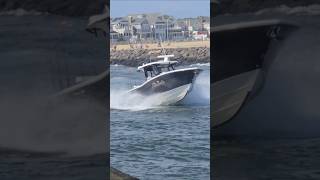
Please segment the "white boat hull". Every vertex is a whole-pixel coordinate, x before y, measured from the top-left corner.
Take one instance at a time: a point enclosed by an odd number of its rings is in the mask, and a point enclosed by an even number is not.
[[[154,98],[158,103],[156,104],[161,105],[173,105],[178,103],[185,98],[187,94],[191,91],[192,87],[192,83],[184,85],[183,85],[168,91],[152,95],[147,98]]]
[[[255,70],[251,71],[237,75],[232,77],[218,82],[212,85],[213,95],[212,99],[211,112],[212,110],[211,118],[212,116],[211,123],[211,127],[215,128],[225,123],[233,118],[240,109],[244,102],[248,94],[253,88],[257,78],[260,71],[259,68]]]

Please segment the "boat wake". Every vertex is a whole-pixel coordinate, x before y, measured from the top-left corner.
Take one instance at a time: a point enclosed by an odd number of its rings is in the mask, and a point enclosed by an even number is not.
[[[195,82],[192,90],[186,97],[183,101],[183,105],[192,105],[190,106],[197,105],[209,105],[210,103],[210,70],[209,72],[208,70],[201,73],[200,73]]]
[[[158,102],[156,97],[152,96],[150,96],[146,97],[137,93],[130,93],[130,95],[127,91],[129,90],[111,90],[110,93],[110,109],[125,110],[137,111],[160,107],[161,104]]]

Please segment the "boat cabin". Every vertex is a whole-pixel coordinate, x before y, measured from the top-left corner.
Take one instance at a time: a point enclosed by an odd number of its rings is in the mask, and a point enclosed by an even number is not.
[[[164,59],[159,61],[143,64],[143,65],[138,67],[138,71],[143,71],[145,75],[146,78],[148,79],[148,78],[156,76],[164,72],[175,70],[175,64],[179,63],[176,61],[171,61],[170,62],[169,57],[175,57],[172,55],[164,55],[162,56],[158,56],[158,58],[164,58]]]

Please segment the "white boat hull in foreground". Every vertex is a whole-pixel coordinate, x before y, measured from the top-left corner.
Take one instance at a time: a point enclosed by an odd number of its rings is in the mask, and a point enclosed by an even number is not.
[[[192,88],[192,83],[184,85],[181,86],[168,91],[152,95],[147,98],[151,98],[158,102],[157,104],[160,105],[173,105],[178,103],[185,98],[186,95],[190,92]]]

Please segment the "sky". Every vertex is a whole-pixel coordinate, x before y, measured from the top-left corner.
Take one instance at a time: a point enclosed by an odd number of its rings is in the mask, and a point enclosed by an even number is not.
[[[144,13],[159,12],[159,13],[171,15],[177,18],[193,17],[202,16],[210,16],[210,0],[111,0],[110,3],[111,8],[110,13],[111,17],[120,17],[125,16],[129,14],[135,14]]]

